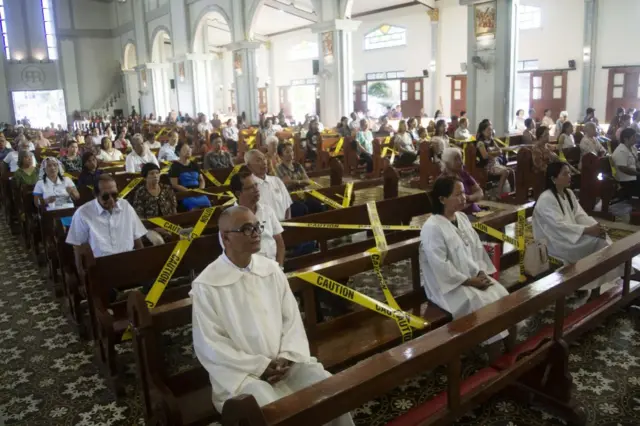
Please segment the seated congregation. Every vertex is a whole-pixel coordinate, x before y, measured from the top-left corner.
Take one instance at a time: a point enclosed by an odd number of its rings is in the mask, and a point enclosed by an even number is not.
[[[464,113],[453,121],[396,115],[373,118],[356,111],[329,130],[313,115],[296,127],[283,116],[262,117],[258,126],[247,126],[244,119],[210,122],[201,114],[196,120],[171,114],[166,122],[136,115],[112,120],[93,118],[90,128],[38,131],[23,127],[7,129],[0,139],[2,202],[7,221],[15,225],[37,261],[44,258],[50,279],[75,323],[96,341],[96,360],[120,397],[117,344],[132,338],[144,412],[149,424],[201,424],[219,420],[224,425],[355,424],[350,411],[420,373],[447,363],[448,390],[391,423],[404,425],[458,418],[491,395],[517,382],[557,408],[570,422],[581,422],[580,412],[570,406],[571,382],[566,366],[568,341],[601,319],[614,307],[631,304],[640,288],[631,283],[633,257],[640,253],[640,240],[634,235],[615,243],[582,200],[601,197],[604,185],[585,190],[594,171],[608,166],[609,182],[625,199],[640,196],[636,114],[621,114],[614,130],[604,131],[589,109],[583,124],[574,126],[563,113],[556,124],[547,112],[541,121],[518,114],[514,127],[523,133],[497,136],[490,120],[482,120],[474,137]],[[155,336],[167,328],[191,325],[194,352],[200,366],[174,377],[164,373],[163,349]],[[516,345],[522,321],[556,302],[555,325]],[[413,290],[393,295],[385,283],[386,266],[399,262],[409,266]],[[479,346],[487,353],[487,367],[463,382],[460,357]],[[378,299],[350,286],[353,275],[373,270],[383,292]],[[565,319],[565,298],[577,291],[591,293],[585,309]],[[501,282],[501,272],[517,267],[521,279],[517,284]],[[399,183],[400,173],[419,176],[401,193]],[[502,207],[496,210],[482,203],[492,190]],[[552,381],[539,381],[546,368],[554,372]],[[524,187],[523,203],[510,189]],[[534,236],[524,239],[529,222]],[[330,186],[316,182],[329,176]],[[575,162],[570,149],[580,150]]]

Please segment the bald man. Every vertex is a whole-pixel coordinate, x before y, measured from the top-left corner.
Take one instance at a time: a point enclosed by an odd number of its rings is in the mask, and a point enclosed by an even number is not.
[[[262,203],[267,205],[275,211],[278,220],[282,221],[291,217],[291,213],[290,208],[293,203],[289,193],[285,185],[279,177],[267,175],[267,161],[265,155],[260,151],[255,149],[247,152],[244,157],[245,162],[250,170],[255,176],[255,180],[259,190]]]
[[[248,207],[236,206],[223,211],[218,221],[225,252],[204,270],[193,283],[191,294],[193,302],[193,337],[195,354],[211,376],[213,405],[221,412],[225,400],[241,394],[253,395],[261,407],[289,394],[309,386],[331,376],[310,354],[309,346],[296,301],[291,291],[286,277],[276,262],[260,255],[262,225]],[[349,413],[329,423],[338,426],[354,425]]]

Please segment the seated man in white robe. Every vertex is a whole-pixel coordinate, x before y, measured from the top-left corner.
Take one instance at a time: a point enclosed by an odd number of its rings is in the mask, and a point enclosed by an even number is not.
[[[276,262],[256,254],[260,251],[262,226],[248,207],[236,206],[223,211],[218,221],[225,252],[206,268],[194,281],[191,294],[193,301],[193,341],[196,355],[211,377],[213,403],[219,412],[227,399],[242,394],[252,394],[261,407],[331,376],[310,354],[309,345],[295,298],[291,291],[286,277]],[[337,426],[354,425],[348,412],[329,424]]]
[[[508,291],[490,275],[496,271],[477,234],[466,215],[462,211],[466,205],[466,198],[462,181],[448,176],[439,178],[435,181],[432,193],[433,214],[425,223],[421,231],[420,264],[421,280],[428,299],[450,313],[456,319],[471,313],[508,295]],[[509,335],[509,331],[504,331],[484,343],[488,345],[498,342]],[[492,345],[491,350],[495,356],[496,345]],[[515,339],[514,332],[509,343]]]
[[[535,206],[532,219],[533,235],[536,240],[546,244],[549,255],[557,258],[568,264],[572,264],[585,257],[612,244],[605,230],[594,218],[587,215],[581,206],[574,193],[569,189],[571,181],[571,174],[566,163],[557,162],[549,164],[546,174],[546,190],[540,195]],[[598,278],[583,287],[584,290],[592,290],[592,296],[599,296],[599,287],[623,275],[623,264],[621,266]]]

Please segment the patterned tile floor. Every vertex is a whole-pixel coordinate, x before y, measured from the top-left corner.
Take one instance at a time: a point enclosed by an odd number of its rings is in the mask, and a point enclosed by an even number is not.
[[[136,394],[135,372],[130,344],[118,348],[125,371],[127,396],[117,402],[93,362],[93,345],[79,340],[64,316],[60,304],[54,298],[35,266],[0,217],[0,360],[0,417],[8,425],[63,425],[102,426],[143,424],[140,402]],[[576,398],[587,407],[590,425],[628,426],[640,424],[640,334],[627,313],[621,311],[572,347],[571,367],[576,387]],[[408,381],[393,391],[356,409],[353,413],[357,425],[382,425],[443,389],[447,385],[443,368]],[[458,425],[499,426],[552,425],[563,423],[543,410],[526,407],[510,399],[494,398],[460,420]],[[167,354],[170,365],[177,371],[194,362],[189,327],[168,331],[165,336],[172,349]],[[384,267],[393,294],[402,294],[410,285],[407,264],[400,263]],[[352,278],[352,286],[374,297],[382,298],[374,276],[364,273]],[[551,321],[554,309],[550,308],[528,322],[522,334],[528,334]],[[486,362],[481,355],[470,354],[464,362],[464,375],[470,375]],[[578,299],[570,301],[574,307],[581,303]]]

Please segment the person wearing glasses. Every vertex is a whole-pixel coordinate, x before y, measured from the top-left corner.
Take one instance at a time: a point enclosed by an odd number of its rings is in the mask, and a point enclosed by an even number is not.
[[[260,191],[252,173],[248,168],[244,168],[232,177],[230,184],[230,188],[237,199],[237,205],[244,206],[251,210],[258,220],[260,224],[261,238],[261,247],[258,253],[272,260],[276,260],[281,267],[284,265],[285,247],[282,235],[283,229],[274,211],[271,207],[260,202]],[[245,235],[250,236],[254,229],[249,227],[244,229]]]
[[[212,389],[212,401],[219,412],[225,401],[238,395],[247,394],[254,396],[259,405],[263,406],[332,376],[311,356],[308,342],[297,303],[285,275],[276,262],[259,255],[262,245],[260,220],[245,206],[233,206],[223,212],[218,221],[224,252],[194,280],[190,294],[193,302],[192,313],[192,328],[194,351],[199,361],[210,374]],[[354,424],[348,412],[327,424],[335,426],[350,426]]]
[[[128,201],[119,198],[117,185],[113,177],[109,174],[102,174],[97,178],[94,188],[95,200],[79,207],[73,215],[66,242],[74,246],[76,265],[81,265],[81,255],[88,245],[96,258],[143,248],[142,237],[146,235],[148,231],[144,226],[133,208]]]

